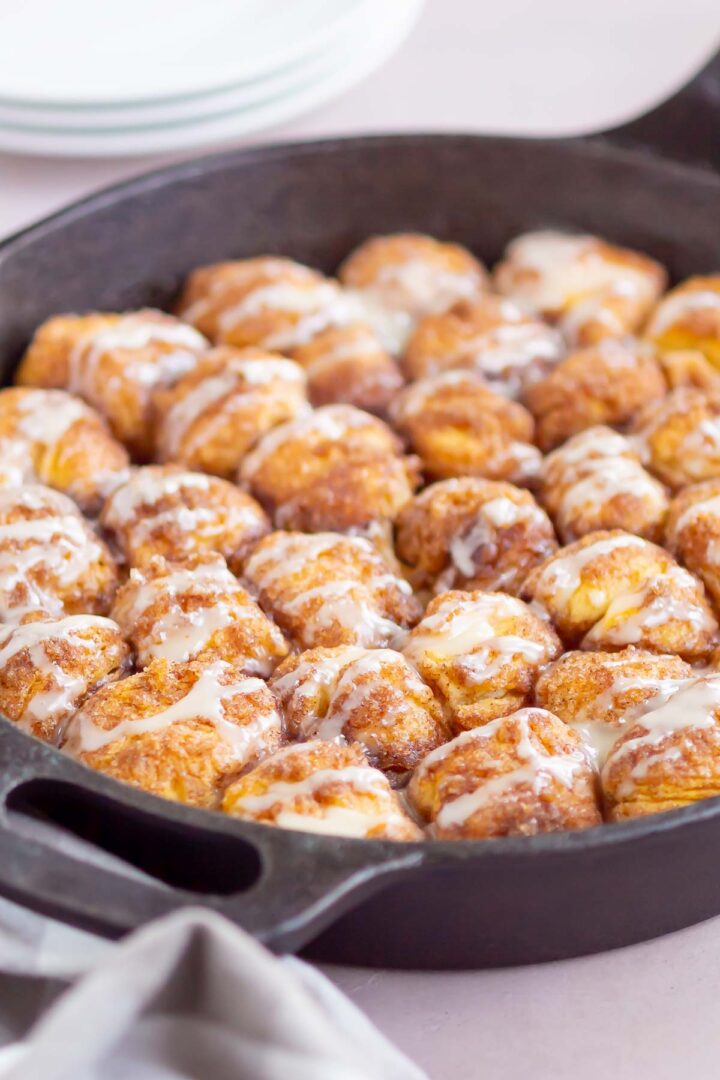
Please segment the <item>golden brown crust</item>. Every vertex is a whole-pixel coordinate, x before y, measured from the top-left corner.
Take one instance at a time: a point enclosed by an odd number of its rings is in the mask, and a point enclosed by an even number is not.
[[[106,774],[160,796],[198,806],[211,807],[219,805],[224,787],[249,765],[278,747],[282,740],[281,721],[271,693],[261,680],[241,675],[228,664],[172,664],[156,659],[143,671],[95,692],[69,722],[64,749],[78,760]]]
[[[411,496],[418,480],[416,459],[402,456],[400,440],[382,420],[349,405],[325,406],[269,433],[245,459],[240,470],[241,479],[273,517],[277,527],[313,532],[328,530],[344,531],[361,529],[374,522],[392,521]]]
[[[175,462],[228,479],[234,479],[241,461],[262,436],[277,426],[309,411],[305,378],[300,368],[288,359],[257,348],[236,349],[229,346],[220,346],[209,351],[192,371],[182,378],[174,387],[155,392],[153,402],[158,421],[157,454],[159,461]]]
[[[12,387],[0,391],[0,443],[3,461],[0,465],[0,473],[4,473],[8,485],[38,482],[54,488],[73,498],[87,514],[97,513],[107,495],[127,474],[129,459],[126,449],[111,436],[106,424],[97,412],[78,398],[61,390]],[[13,463],[20,467],[16,473],[12,468]]]
[[[144,466],[136,470],[127,482],[117,489],[107,501],[101,515],[101,522],[130,565],[141,567],[157,556],[176,561],[201,552],[215,552],[222,555],[234,571],[238,572],[245,557],[256,542],[270,531],[269,523],[260,506],[248,495],[224,480],[201,473],[187,471],[177,465]]]
[[[406,312],[411,318],[416,319],[428,313],[444,311],[460,300],[474,298],[487,287],[487,272],[480,262],[462,245],[444,242],[418,232],[371,237],[354,249],[339,268],[338,276],[343,285],[369,293],[386,307]]]
[[[563,355],[564,347],[560,333],[537,318],[527,307],[512,300],[487,293],[473,302],[462,301],[443,314],[428,315],[419,322],[408,342],[403,359],[404,370],[410,379],[419,379],[451,369],[473,370],[483,377],[493,389],[510,397],[518,397],[521,391],[546,374]]]
[[[720,475],[720,392],[704,392],[689,386],[671,391],[664,400],[653,402],[637,414],[633,428],[636,444],[648,469],[673,490]]]
[[[646,329],[646,335],[662,352],[673,352],[677,350],[699,350],[714,368],[720,368],[720,274],[691,277],[668,292],[655,309]]]
[[[644,469],[634,445],[631,440],[604,426],[585,429],[544,458],[541,474],[541,499],[552,517],[562,542],[570,543],[591,532],[617,528],[626,530],[654,541],[660,541],[669,504],[666,489]]]
[[[542,672],[535,687],[535,704],[553,713],[577,731],[600,765],[624,730],[646,711],[671,695],[683,681],[693,676],[693,669],[678,656],[654,654],[631,646],[618,652],[568,651]]]
[[[720,566],[718,562],[720,535],[720,478],[686,488],[677,495],[671,503],[666,525],[665,538],[666,547],[686,566],[701,578],[717,609],[720,610]]]
[[[219,263],[199,268],[189,275],[178,304],[178,314],[196,327],[213,342],[241,347],[256,346],[282,353],[289,353],[325,328],[347,319],[341,291],[337,283],[306,266],[284,257],[260,256],[253,258]]]
[[[439,839],[465,839],[515,835],[533,835],[544,832],[592,827],[601,823],[596,773],[578,735],[549,712],[529,707],[464,733],[429,756],[417,768],[408,787],[409,801],[422,818],[430,823],[430,834]]]
[[[114,434],[138,460],[148,460],[153,452],[152,394],[155,389],[171,385],[195,366],[199,357],[208,347],[207,341],[195,329],[167,314],[150,309],[122,314],[93,315],[85,317],[61,316],[46,328],[41,327],[19,369],[17,380],[20,384],[51,387],[62,386],[90,403],[107,419]]]
[[[360,743],[371,765],[392,773],[401,774],[415,766],[423,756],[450,738],[441,708],[430,690],[402,654],[388,649],[363,649],[351,646],[310,650],[284,660],[270,681],[291,738],[319,738],[331,741],[341,739]]]
[[[714,646],[718,628],[699,581],[679,566],[667,551],[639,537],[617,530],[592,533],[563,549],[529,574],[522,591],[523,598],[538,604],[546,610],[566,644],[591,649],[620,649],[632,644],[656,652],[677,654],[688,660],[700,659],[708,655]]]
[[[501,293],[522,299],[551,319],[558,321],[567,340],[575,345],[590,345],[639,330],[667,283],[667,274],[661,265],[644,254],[614,245],[591,235],[571,235],[547,230],[517,236],[507,247],[504,258],[494,269],[495,284]]]
[[[668,700],[647,711],[615,743],[602,771],[603,791],[610,820],[617,821],[678,808],[720,794],[720,675],[711,674],[685,681]]]
[[[558,549],[551,522],[529,492],[506,483],[468,477],[445,480],[431,485],[411,500],[402,510],[396,522],[396,548],[399,558],[411,568],[411,576],[416,588],[432,588],[438,592],[450,589],[477,589],[500,590],[516,595],[530,570]]]
[[[431,601],[423,618],[412,631],[403,647],[403,652],[442,703],[455,731],[476,727],[531,703],[535,681],[543,665],[561,653],[561,643],[552,627],[516,598],[500,593],[451,591],[442,594]]]
[[[90,615],[74,615],[54,620],[38,612],[21,623],[0,628],[0,713],[34,735],[48,742],[57,743],[69,718],[97,687],[121,677],[129,666],[130,653],[118,626],[109,619]]]
[[[421,461],[424,472],[431,478],[438,479],[469,475],[524,484],[535,482],[540,463],[540,452],[531,443],[534,427],[531,415],[519,404],[495,393],[486,386],[480,377],[471,372],[453,371],[421,380],[409,386],[394,399],[390,409],[391,419],[400,432],[405,435]]]
[[[69,498],[54,490],[37,485],[27,485],[21,488],[0,489],[0,616],[3,621],[16,621],[29,612],[43,611],[52,616],[83,613],[106,614],[118,582],[118,568],[107,547],[95,534]]]
[[[306,372],[310,399],[315,406],[338,403],[350,404],[369,412],[384,416],[390,401],[405,383],[398,364],[382,346],[377,336],[370,327],[362,323],[354,323],[347,326],[329,328],[321,332],[308,343],[294,350],[293,357]]]
[[[252,599],[230,571],[221,556],[201,552],[181,562],[168,562],[157,556],[142,570],[131,569],[129,578],[116,595],[111,615],[122,628],[135,651],[138,665],[144,667],[157,657],[175,662],[224,660],[246,674],[268,677],[290,649],[281,632]]]
[[[358,744],[341,745],[320,740],[287,747],[273,755],[227,788],[223,803],[224,812],[235,816],[303,831],[401,841],[422,840],[422,832],[401,808],[398,799],[382,772],[370,767]]]
[[[720,373],[700,351],[694,350],[678,350],[658,354],[658,359],[670,390],[682,387],[691,387],[708,392],[720,392]]]
[[[294,643],[304,650],[318,646],[357,645],[376,648],[391,645],[403,636],[403,631],[416,622],[421,613],[420,605],[406,581],[395,575],[368,539],[331,533],[308,534],[274,532],[259,543],[245,564],[244,577],[261,604]]]
[[[558,364],[550,374],[529,388],[525,400],[536,421],[538,443],[543,450],[550,450],[573,434],[597,425],[622,426],[630,422],[648,401],[661,398],[667,393],[667,386],[661,369],[651,349],[646,345],[631,339],[611,340],[573,352]]]

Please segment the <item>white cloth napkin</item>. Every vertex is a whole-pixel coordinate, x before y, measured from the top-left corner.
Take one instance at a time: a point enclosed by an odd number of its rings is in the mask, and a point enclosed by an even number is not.
[[[9,1042],[0,1052],[0,1076],[5,1080],[314,1080],[423,1080],[424,1074],[388,1042],[360,1012],[319,972],[295,958],[276,958],[228,920],[204,909],[188,909],[162,918],[116,945],[35,915],[4,900],[0,903],[0,979],[0,1020],[7,1039],[14,1023],[26,1026],[35,1009],[42,1014],[21,1042]],[[17,1016],[22,999],[26,999],[26,1015]]]

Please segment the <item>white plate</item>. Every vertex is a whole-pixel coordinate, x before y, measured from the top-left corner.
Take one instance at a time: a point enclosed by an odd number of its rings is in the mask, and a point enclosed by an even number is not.
[[[330,44],[365,4],[365,0],[123,0],[122,5],[93,0],[1,0],[0,5],[0,96],[10,102],[47,106],[116,104],[153,100],[210,91],[270,73]]]
[[[277,72],[229,88],[202,94],[191,95],[162,102],[121,107],[71,108],[8,105],[0,98],[0,125],[27,130],[52,131],[106,131],[136,129],[181,121],[186,122],[217,115],[221,112],[246,108],[295,91],[309,82],[322,77],[332,69],[335,55],[346,47],[349,38],[344,35],[333,43],[332,50],[325,48]],[[373,0],[367,5],[368,11],[377,8],[377,0]]]
[[[50,129],[38,130],[0,125],[0,149],[25,153],[62,156],[119,156],[165,152],[215,144],[271,126],[283,123],[341,93],[368,75],[393,53],[411,30],[423,5],[423,0],[394,0],[389,9],[385,0],[376,0],[386,7],[382,21],[372,20],[360,41],[353,40],[332,51],[330,67],[324,74],[310,79],[301,86],[246,108],[230,108],[204,118],[145,127],[114,130],[106,128],[87,131]]]

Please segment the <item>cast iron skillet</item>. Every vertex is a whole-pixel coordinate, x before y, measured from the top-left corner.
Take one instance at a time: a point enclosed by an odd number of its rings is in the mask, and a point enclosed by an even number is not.
[[[720,910],[720,800],[712,799],[682,811],[583,832],[475,842],[411,844],[348,840],[273,829],[167,803],[91,772],[0,719],[0,892],[41,912],[113,937],[173,909],[198,902],[225,913],[275,950],[309,949],[319,959],[410,968],[465,968],[535,962],[597,951],[646,939],[709,917]],[[605,136],[574,140],[540,140],[430,135],[351,139],[235,152],[188,162],[101,193],[15,236],[0,248],[0,360],[6,380],[34,327],[54,312],[169,305],[184,274],[195,265],[231,257],[276,251],[331,271],[354,245],[372,233],[416,229],[463,242],[492,262],[508,239],[523,230],[545,225],[592,231],[650,253],[668,266],[674,277],[720,270],[720,59],[716,58],[692,85],[652,114]]]

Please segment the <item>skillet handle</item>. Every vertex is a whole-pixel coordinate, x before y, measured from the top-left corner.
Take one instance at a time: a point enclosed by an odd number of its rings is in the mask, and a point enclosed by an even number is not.
[[[203,905],[225,915],[274,951],[297,951],[358,900],[382,888],[388,877],[420,864],[423,852],[418,845],[354,842],[258,825],[160,800],[87,769],[0,718],[0,894],[39,912],[113,939],[180,907]]]
[[[602,137],[615,144],[659,152],[665,157],[693,164],[701,164],[720,170],[720,51],[718,51],[688,85],[647,114],[605,133]]]

